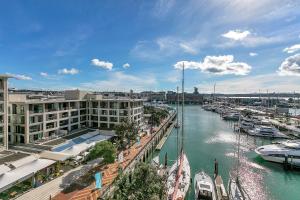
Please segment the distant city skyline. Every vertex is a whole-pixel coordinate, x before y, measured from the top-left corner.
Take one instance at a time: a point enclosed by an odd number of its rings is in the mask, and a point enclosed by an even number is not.
[[[88,3],[84,1],[17,1],[0,2],[0,74],[8,74],[17,78],[9,80],[9,87],[23,89],[46,89],[53,90],[76,89],[98,91],[146,91],[175,90],[181,79],[181,68],[184,61],[186,70],[186,91],[192,92],[194,86],[198,87],[200,93],[211,93],[216,82],[216,93],[236,93],[273,92],[300,92],[300,2],[289,0],[205,0],[199,1],[193,0],[183,1],[167,0],[145,1],[93,1]]]

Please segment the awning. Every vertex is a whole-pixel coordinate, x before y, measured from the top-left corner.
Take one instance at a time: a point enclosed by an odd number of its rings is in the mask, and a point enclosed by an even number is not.
[[[60,152],[44,151],[39,154],[41,158],[42,158],[58,161],[64,161],[70,158],[71,157],[72,157],[71,155]]]
[[[0,166],[0,176],[5,173],[11,170],[9,167],[3,164],[1,165]]]
[[[33,161],[37,160],[39,157],[36,155],[31,155],[24,158],[20,159],[19,160],[7,163],[7,165],[11,165],[12,167],[17,168],[22,166]]]
[[[0,192],[1,192],[11,187],[16,184],[16,183],[21,182],[31,177],[37,172],[55,163],[55,161],[46,159],[37,159],[21,166],[15,169],[5,173],[1,176],[0,177]]]

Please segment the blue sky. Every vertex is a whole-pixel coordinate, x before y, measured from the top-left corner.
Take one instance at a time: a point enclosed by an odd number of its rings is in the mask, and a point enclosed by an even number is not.
[[[77,0],[29,1],[14,0],[0,2],[0,73],[12,75],[17,78],[10,80],[10,87],[37,89],[66,89],[77,88],[86,90],[107,91],[129,91],[132,87],[135,91],[150,90],[175,90],[176,86],[180,84],[180,69],[184,61],[186,70],[186,88],[191,91],[194,86],[199,87],[199,92],[211,92],[215,82],[217,92],[234,93],[256,92],[261,91],[287,92],[300,91],[300,1],[284,0],[199,0],[176,1],[172,0],[144,1],[127,0],[121,1],[84,1]]]

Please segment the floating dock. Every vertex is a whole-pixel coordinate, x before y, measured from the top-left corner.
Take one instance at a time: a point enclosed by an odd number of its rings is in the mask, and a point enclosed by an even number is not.
[[[164,136],[160,141],[157,146],[155,150],[161,151],[159,150],[161,150],[169,135],[174,127],[175,123],[173,122],[168,129]]]

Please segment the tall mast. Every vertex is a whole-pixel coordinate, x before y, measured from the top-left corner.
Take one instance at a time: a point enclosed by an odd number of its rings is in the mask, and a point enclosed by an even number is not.
[[[182,74],[182,129],[181,127],[182,133],[182,142],[181,147],[183,152],[184,142],[184,67],[185,69],[184,65],[184,61],[183,63]]]
[[[239,122],[238,137],[238,142],[237,157],[238,160],[237,161],[237,174],[236,178],[237,180],[239,175],[240,161],[240,132],[241,118],[241,112],[239,112],[239,120],[238,124]]]
[[[177,126],[177,130],[176,128],[177,133],[177,137],[176,139],[177,143],[177,147],[176,151],[177,149],[176,153],[177,151],[177,157],[175,158],[179,158],[178,157],[179,150],[178,152],[179,146],[178,148],[179,143],[178,139],[179,133],[179,119],[178,121],[179,115],[178,116],[179,112],[178,114],[179,110],[179,88],[177,85],[177,109],[176,107],[177,115],[177,121],[176,119]],[[177,160],[177,170],[178,168],[178,164],[179,164]]]

